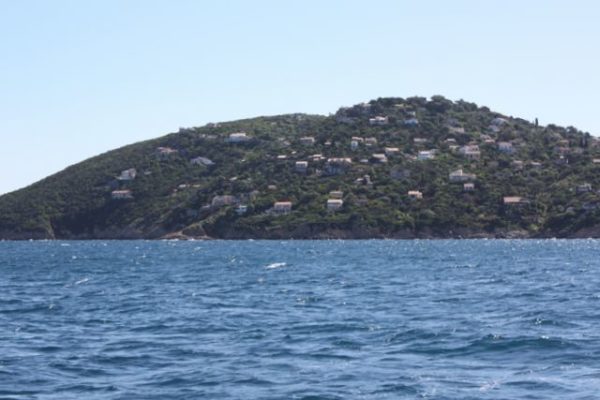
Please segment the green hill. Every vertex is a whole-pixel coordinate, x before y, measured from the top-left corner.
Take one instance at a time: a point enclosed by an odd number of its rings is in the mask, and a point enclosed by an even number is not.
[[[198,237],[229,238],[526,237],[600,237],[600,141],[572,127],[542,126],[522,119],[506,116],[464,101],[453,102],[438,95],[432,98],[384,98],[340,110],[335,115],[323,116],[297,114],[256,118],[185,129],[154,140],[133,144],[83,161],[26,188],[0,197],[0,239],[64,238],[68,239]]]

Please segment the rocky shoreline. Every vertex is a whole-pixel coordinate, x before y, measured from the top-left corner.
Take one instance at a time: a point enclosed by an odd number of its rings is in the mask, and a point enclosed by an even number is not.
[[[416,231],[406,230],[390,233],[381,232],[376,229],[354,230],[328,229],[317,231],[310,230],[305,227],[300,227],[292,231],[283,231],[279,230],[265,231],[241,232],[232,230],[215,234],[210,234],[198,229],[193,232],[180,231],[168,232],[161,230],[154,230],[150,232],[142,232],[131,229],[104,231],[85,234],[63,234],[55,235],[42,232],[0,232],[0,241],[54,240],[415,240],[474,239],[577,239],[600,238],[600,227],[594,227],[566,234],[546,232],[542,233],[533,233],[523,230],[498,230],[494,232],[463,229],[448,231],[436,231],[428,230]]]

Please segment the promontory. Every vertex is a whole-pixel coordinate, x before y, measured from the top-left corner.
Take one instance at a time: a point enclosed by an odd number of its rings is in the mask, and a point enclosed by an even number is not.
[[[0,197],[0,239],[157,239],[194,238],[198,239],[469,238],[600,237],[600,140],[573,127],[548,126],[497,112],[465,101],[452,101],[440,96],[429,97],[383,98],[341,109],[329,116],[293,114],[207,124],[120,148],[73,165],[28,187]]]

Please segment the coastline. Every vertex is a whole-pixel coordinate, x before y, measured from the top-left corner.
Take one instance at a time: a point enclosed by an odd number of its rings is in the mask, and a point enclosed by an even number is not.
[[[433,231],[429,230],[415,231],[408,230],[391,233],[383,233],[376,230],[353,231],[345,230],[325,230],[318,232],[307,232],[302,230],[288,231],[229,232],[219,235],[202,234],[198,235],[186,234],[180,231],[165,233],[158,235],[154,232],[146,233],[126,231],[120,232],[101,232],[91,234],[44,235],[39,232],[29,233],[0,234],[0,241],[81,241],[112,240],[117,241],[140,240],[148,240],[159,241],[163,240],[204,241],[223,240],[227,241],[250,240],[272,240],[276,241],[287,240],[442,240],[479,240],[548,239],[600,239],[600,228],[590,228],[564,234],[553,232],[530,232],[523,230],[500,230],[491,232],[474,230]]]

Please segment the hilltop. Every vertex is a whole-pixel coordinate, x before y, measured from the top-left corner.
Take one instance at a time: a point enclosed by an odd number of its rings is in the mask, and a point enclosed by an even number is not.
[[[88,159],[21,190],[0,197],[0,239],[277,238],[555,237],[600,237],[600,140],[573,127],[545,126],[499,113],[472,103],[436,97],[383,98],[339,110],[331,116],[296,114],[256,118],[183,129],[153,140],[137,143]]]

